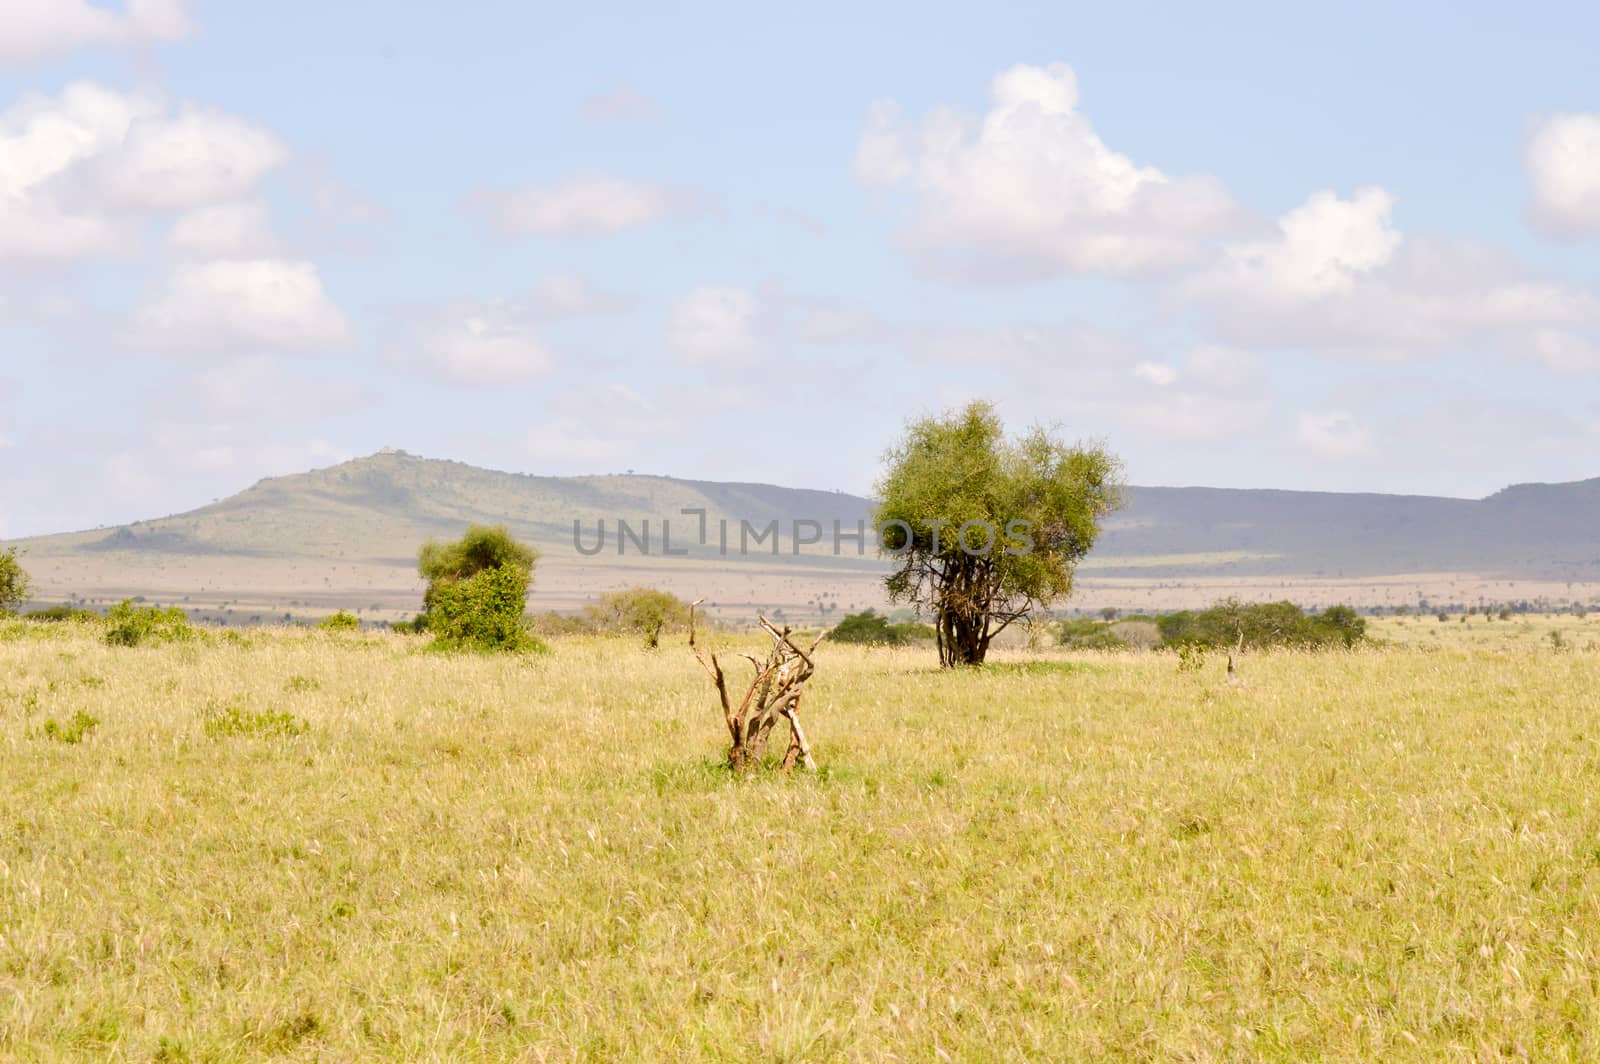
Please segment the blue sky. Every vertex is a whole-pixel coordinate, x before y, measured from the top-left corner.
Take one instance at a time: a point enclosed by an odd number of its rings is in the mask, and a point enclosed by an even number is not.
[[[253,482],[389,447],[531,473],[645,472],[867,491],[905,418],[985,396],[1017,427],[1039,421],[1108,441],[1134,482],[1483,495],[1511,482],[1600,476],[1600,85],[1591,60],[1600,14],[1593,6],[1344,5],[1316,10],[1290,5],[615,5],[367,3],[4,0],[0,5],[0,536],[116,523],[196,506]]]

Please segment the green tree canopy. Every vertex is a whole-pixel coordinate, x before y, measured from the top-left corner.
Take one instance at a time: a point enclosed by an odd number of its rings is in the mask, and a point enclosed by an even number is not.
[[[887,455],[888,470],[877,488],[880,502],[875,515],[883,551],[898,558],[899,566],[886,580],[891,598],[931,608],[942,665],[982,664],[993,637],[1014,621],[1069,594],[1075,566],[1097,540],[1103,518],[1122,504],[1120,461],[1099,445],[1065,443],[1039,427],[1009,441],[991,404],[976,401],[961,410],[910,422],[904,440]]]
[[[669,592],[647,587],[636,587],[606,594],[596,606],[589,607],[590,614],[601,626],[633,632],[643,636],[647,647],[657,648],[662,630],[687,622],[688,604]]]
[[[424,613],[418,618],[417,627],[433,632],[440,648],[465,647],[496,650],[526,650],[539,646],[523,620],[533,567],[539,555],[533,547],[516,541],[505,526],[470,526],[461,539],[451,542],[427,541],[419,552],[419,572],[428,583],[424,596]]]
[[[18,560],[18,548],[12,547],[0,552],[0,615],[12,613],[28,599],[30,591],[30,579]]]

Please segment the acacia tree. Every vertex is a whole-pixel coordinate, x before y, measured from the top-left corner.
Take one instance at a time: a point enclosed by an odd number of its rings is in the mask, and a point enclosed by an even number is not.
[[[901,443],[887,454],[888,469],[877,489],[880,501],[875,518],[882,552],[895,557],[899,566],[886,580],[891,599],[928,607],[933,615],[942,666],[983,664],[992,639],[1012,623],[1070,593],[1075,565],[1095,543],[1102,519],[1123,502],[1119,460],[1097,444],[1065,444],[1040,427],[1009,441],[991,403],[973,402],[964,409],[911,422]]]
[[[0,616],[14,611],[28,599],[30,591],[30,579],[18,560],[18,548],[12,547],[0,552]]]
[[[589,608],[590,614],[598,624],[636,633],[644,637],[646,648],[653,649],[657,647],[663,629],[682,625],[688,617],[689,606],[676,596],[668,592],[647,587],[636,587],[606,594],[598,604]]]

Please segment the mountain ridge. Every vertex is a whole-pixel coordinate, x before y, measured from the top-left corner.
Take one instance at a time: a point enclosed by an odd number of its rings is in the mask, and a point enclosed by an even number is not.
[[[784,587],[785,601],[816,601],[845,585],[863,603],[888,564],[848,539],[833,551],[833,522],[848,534],[870,517],[871,499],[839,491],[629,474],[558,477],[500,471],[389,450],[297,474],[263,478],[234,495],[182,513],[99,529],[12,540],[44,568],[49,593],[63,598],[91,588],[112,596],[126,591],[224,601],[226,578],[254,587],[259,602],[309,602],[308,595],[377,589],[392,602],[415,593],[415,553],[425,538],[455,535],[469,523],[503,523],[541,549],[540,578],[564,604],[622,581],[754,589]],[[1552,484],[1522,482],[1480,498],[1189,486],[1129,486],[1127,507],[1107,518],[1101,540],[1080,568],[1080,585],[1163,587],[1199,582],[1252,581],[1261,588],[1306,581],[1399,579],[1411,574],[1467,574],[1484,586],[1505,581],[1600,583],[1600,478]],[[744,522],[759,531],[776,520],[780,536],[737,550]],[[650,551],[617,547],[617,523],[646,533]],[[794,521],[817,522],[823,543],[802,548],[794,543]],[[600,521],[609,533],[603,550],[592,551]],[[672,557],[662,554],[664,525],[670,526]],[[726,520],[732,541],[724,554],[720,532]],[[700,542],[699,515],[705,511],[706,541]]]

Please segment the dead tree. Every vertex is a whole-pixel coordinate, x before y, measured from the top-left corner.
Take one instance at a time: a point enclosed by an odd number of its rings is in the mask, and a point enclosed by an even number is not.
[[[730,695],[726,675],[715,654],[701,649],[695,641],[695,610],[703,600],[696,600],[689,609],[689,646],[716,686],[731,739],[729,766],[738,773],[760,763],[771,732],[781,718],[790,725],[790,739],[781,767],[787,772],[797,764],[808,770],[815,770],[815,763],[797,714],[804,686],[814,672],[813,654],[821,637],[804,650],[792,637],[788,626],[780,630],[758,615],[761,626],[773,640],[765,661],[750,655],[740,655],[750,662],[755,672],[736,707]]]

